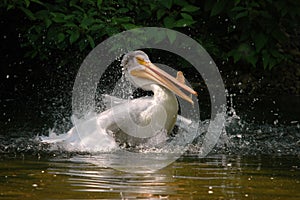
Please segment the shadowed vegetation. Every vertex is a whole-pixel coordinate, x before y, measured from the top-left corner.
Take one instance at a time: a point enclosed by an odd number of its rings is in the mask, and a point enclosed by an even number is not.
[[[170,0],[144,1],[132,0],[128,2],[124,0],[111,1],[105,0],[76,0],[66,1],[62,0],[46,1],[33,0],[15,1],[3,0],[0,4],[1,12],[16,13],[23,23],[19,28],[21,33],[20,42],[22,48],[26,49],[25,57],[46,61],[58,56],[65,59],[58,59],[62,64],[74,62],[74,55],[81,55],[80,60],[96,45],[108,37],[123,31],[138,27],[151,26],[164,27],[184,32],[202,44],[211,55],[218,61],[231,64],[240,63],[269,69],[287,62],[294,61],[296,56],[299,56],[299,44],[294,42],[299,33],[300,11],[299,1],[285,1],[263,0],[254,2],[250,0],[242,1],[225,0],[221,1]]]

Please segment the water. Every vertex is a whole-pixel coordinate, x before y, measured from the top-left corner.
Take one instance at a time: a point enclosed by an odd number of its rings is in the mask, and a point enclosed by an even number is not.
[[[201,148],[201,137],[195,140],[188,148],[185,154],[180,156],[174,151],[165,152],[151,151],[140,152],[139,157],[125,155],[119,151],[114,151],[98,153],[67,152],[60,149],[51,150],[48,146],[35,140],[37,135],[45,134],[57,123],[56,129],[66,130],[70,128],[70,120],[64,116],[69,114],[54,100],[56,104],[48,109],[54,111],[51,118],[45,114],[46,118],[38,118],[35,110],[25,107],[16,108],[15,104],[5,110],[6,115],[1,117],[5,123],[1,124],[0,143],[0,198],[5,200],[14,199],[300,199],[300,132],[299,113],[300,101],[299,97],[253,97],[240,100],[236,96],[229,105],[226,127],[214,149],[204,158],[198,155]],[[154,170],[156,166],[167,159],[178,158],[165,167]],[[152,162],[142,163],[142,158],[153,158]],[[7,105],[12,102],[5,102]],[[24,109],[24,113],[19,111]]]
[[[7,133],[8,137],[2,135],[0,149],[0,199],[6,200],[13,199],[300,199],[300,170],[299,125],[291,119],[293,123],[282,124],[247,122],[243,120],[231,109],[227,119],[226,130],[221,137],[217,145],[209,155],[203,158],[199,157],[199,141],[195,141],[184,155],[180,156],[173,152],[166,153],[154,152],[143,152],[138,155],[145,158],[150,157],[154,160],[150,163],[140,163],[139,157],[125,155],[120,152],[84,153],[68,152],[60,150],[51,150],[35,140],[30,130],[18,128],[14,129]],[[157,163],[162,163],[165,159],[172,157],[180,158],[158,170],[152,170]]]
[[[133,173],[115,170],[114,168],[100,166],[89,162],[91,155],[75,155],[81,158],[81,161],[71,161],[71,155],[52,155],[54,154],[39,158],[26,155],[22,158],[11,158],[1,159],[0,168],[0,199],[10,200],[11,199],[299,199],[300,195],[299,191],[300,187],[300,156],[250,156],[228,155],[216,154],[201,159],[196,156],[190,155],[185,155],[165,168],[155,172]],[[106,161],[107,154],[101,154],[96,158],[100,161]]]

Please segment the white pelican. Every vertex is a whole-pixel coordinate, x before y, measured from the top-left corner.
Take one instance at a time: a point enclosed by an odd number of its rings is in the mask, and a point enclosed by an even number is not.
[[[142,51],[134,51],[126,54],[123,58],[121,64],[124,70],[126,76],[133,84],[142,89],[153,92],[153,96],[149,97],[145,97],[129,100],[121,100],[118,104],[82,123],[76,125],[68,132],[66,136],[57,136],[55,142],[59,142],[67,149],[76,149],[76,145],[80,149],[85,146],[84,150],[92,151],[96,151],[101,148],[104,144],[110,147],[116,145],[115,139],[121,143],[125,142],[134,145],[147,142],[153,143],[157,143],[160,139],[156,137],[156,133],[161,132],[165,134],[170,133],[174,126],[177,118],[178,108],[178,104],[175,94],[193,104],[192,98],[180,90],[182,89],[191,94],[196,95],[198,94],[185,84],[182,72],[178,72],[175,78],[151,63],[147,55]],[[100,144],[99,140],[105,141]],[[48,139],[44,142],[51,142]],[[148,139],[152,137],[154,140]]]

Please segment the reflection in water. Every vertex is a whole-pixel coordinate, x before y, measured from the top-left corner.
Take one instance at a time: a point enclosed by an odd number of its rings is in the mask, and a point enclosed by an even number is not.
[[[212,155],[206,158],[199,159],[195,156],[187,155],[181,158],[167,167],[155,172],[134,173],[121,171],[116,170],[107,165],[98,164],[106,162],[109,157],[107,154],[100,154],[96,156],[90,155],[77,155],[66,158],[61,157],[42,160],[29,159],[21,160],[13,160],[7,159],[0,163],[0,199],[121,199],[139,198],[144,199],[241,199],[247,198],[252,199],[299,199],[300,177],[300,159],[296,156],[285,156],[273,157],[257,156],[253,157],[239,156]],[[108,162],[112,165],[118,165],[117,159]]]

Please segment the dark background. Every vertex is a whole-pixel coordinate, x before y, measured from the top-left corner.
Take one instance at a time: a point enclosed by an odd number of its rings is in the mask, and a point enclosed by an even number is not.
[[[26,1],[1,1],[0,6],[1,13],[0,28],[1,51],[0,86],[0,124],[2,135],[15,135],[14,130],[21,127],[25,130],[30,128],[29,135],[46,131],[50,127],[66,130],[71,126],[70,120],[72,87],[78,68],[85,57],[98,43],[111,36],[122,31],[137,27],[148,26],[164,27],[180,31],[188,35],[202,44],[218,65],[228,92],[228,105],[232,106],[230,101],[234,99],[234,106],[242,113],[248,116],[249,120],[258,119],[272,122],[281,117],[283,122],[296,120],[299,115],[300,73],[300,41],[300,7],[299,1],[282,1],[262,0],[257,2],[247,1],[184,1],[178,1],[174,0],[146,2],[140,1],[70,1],[46,1],[28,0]],[[165,62],[173,59],[165,51],[165,60],[154,59],[162,52],[147,51],[154,62]],[[204,86],[191,77],[194,87],[199,91],[206,91]],[[269,113],[265,116],[251,116],[253,111]],[[186,74],[191,74],[192,69],[185,65],[182,69]],[[120,76],[119,72],[108,77],[116,78]],[[174,64],[178,65],[178,60],[174,60]]]

